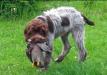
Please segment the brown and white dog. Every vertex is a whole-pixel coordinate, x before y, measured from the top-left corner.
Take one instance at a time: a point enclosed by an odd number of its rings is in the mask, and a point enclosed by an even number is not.
[[[51,56],[52,52],[52,43],[54,39],[60,36],[64,45],[64,48],[63,48],[61,53],[57,59],[56,58],[56,62],[61,62],[68,53],[71,47],[69,43],[68,38],[69,33],[73,33],[72,34],[75,40],[79,50],[79,61],[84,61],[86,57],[87,53],[86,54],[86,49],[84,43],[84,26],[86,22],[89,25],[93,26],[94,24],[93,22],[87,19],[87,18],[74,8],[72,7],[60,7],[58,8],[49,10],[43,13],[42,15],[38,16],[29,22],[26,28],[25,29],[24,33],[28,48],[27,47],[26,53],[28,57],[34,65],[40,68],[47,68],[49,63],[50,63]]]

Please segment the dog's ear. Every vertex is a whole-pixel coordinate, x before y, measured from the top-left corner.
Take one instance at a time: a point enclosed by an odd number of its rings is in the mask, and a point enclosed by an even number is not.
[[[47,37],[48,29],[47,25],[44,25],[37,28],[39,29],[38,33],[41,33],[39,34],[45,37]]]
[[[29,22],[26,27],[24,31],[25,40],[28,41],[26,40],[30,38],[30,37],[34,31],[36,27],[34,26],[36,26],[35,23],[36,25],[35,20],[33,20]]]
[[[38,34],[35,35],[30,38],[30,39],[33,44],[33,42],[37,43],[40,42],[38,43],[43,42],[47,40],[47,37],[44,37]]]
[[[28,33],[30,30],[29,31],[29,26],[28,26],[24,29],[24,33],[25,41],[27,41],[28,37],[29,39]]]
[[[40,20],[36,20],[32,21],[32,24],[30,29],[32,30],[32,33],[36,33],[42,35],[43,36],[47,36],[48,29],[48,25],[42,21]]]
[[[45,37],[47,36],[48,29],[48,25],[42,21],[37,19],[35,21],[35,19],[31,21],[30,21],[24,31],[24,33],[26,41],[27,41],[27,39],[31,38],[29,37],[36,35],[34,34],[38,34]]]

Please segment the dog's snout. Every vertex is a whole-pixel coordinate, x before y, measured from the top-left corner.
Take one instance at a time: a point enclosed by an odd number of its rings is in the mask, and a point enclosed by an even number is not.
[[[42,68],[43,66],[43,64],[39,61],[35,61],[37,62],[33,62],[32,65],[33,67],[37,67]]]

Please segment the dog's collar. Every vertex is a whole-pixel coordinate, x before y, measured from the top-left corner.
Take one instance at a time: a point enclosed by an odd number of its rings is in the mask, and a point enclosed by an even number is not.
[[[39,16],[35,19],[40,19],[41,20],[48,25],[49,31],[52,33],[54,33],[54,24],[49,16],[46,16],[43,15]]]

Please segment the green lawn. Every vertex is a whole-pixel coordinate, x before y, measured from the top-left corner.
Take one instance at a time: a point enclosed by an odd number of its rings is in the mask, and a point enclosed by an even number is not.
[[[86,33],[85,37],[85,41],[86,47],[88,51],[88,55],[87,60],[83,63],[79,63],[77,60],[77,55],[78,51],[73,40],[71,34],[69,37],[70,42],[72,46],[70,53],[67,56],[62,63],[55,63],[53,60],[51,61],[49,69],[45,72],[41,72],[37,69],[32,67],[31,63],[30,63],[25,54],[25,50],[26,46],[24,41],[24,37],[23,32],[27,22],[34,17],[33,15],[30,19],[25,18],[25,19],[10,20],[8,21],[4,19],[0,19],[1,20],[0,23],[0,75],[107,75],[107,1],[102,2],[100,1],[95,3],[95,5],[91,6],[90,4],[90,8],[84,8],[83,2],[68,2],[58,1],[57,3],[54,1],[51,1],[46,3],[48,4],[44,7],[47,7],[47,9],[54,7],[63,6],[73,6],[82,12],[88,17],[95,22],[96,27],[87,26],[86,24],[85,29],[86,30],[85,33]],[[61,50],[62,45],[60,39],[61,38],[59,38],[54,41],[54,48],[53,55],[51,55],[55,58],[57,57]],[[35,16],[41,14],[39,13],[35,15]],[[43,3],[41,4],[47,4],[45,3],[47,2]]]

